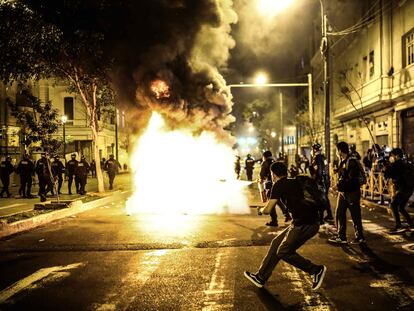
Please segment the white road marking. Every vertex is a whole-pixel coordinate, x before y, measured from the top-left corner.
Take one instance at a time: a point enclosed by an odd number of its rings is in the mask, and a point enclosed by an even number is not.
[[[221,310],[233,310],[234,306],[234,293],[235,279],[233,278],[231,279],[227,278],[225,274],[228,269],[226,268],[232,265],[232,258],[230,253],[231,249],[227,248],[219,249],[216,258],[215,263],[215,267],[207,290],[204,291],[205,297],[204,302],[204,306],[202,310],[206,311]]]
[[[413,298],[412,294],[414,293],[413,286],[408,286],[403,283],[399,278],[394,275],[390,274],[383,274],[381,278],[377,280],[370,283],[370,287],[377,288],[382,288],[387,294],[389,296],[394,300],[395,300],[397,304],[396,309],[398,309],[409,306],[413,302]]]
[[[0,292],[0,303],[3,303],[11,297],[28,288],[32,287],[35,283],[40,281],[40,280],[48,278],[49,276],[53,279],[64,277],[70,275],[70,274],[62,272],[69,270],[77,268],[85,264],[80,262],[81,263],[76,263],[65,266],[57,266],[45,268],[39,270],[27,277],[18,281]]]
[[[401,236],[397,235],[392,235],[388,233],[387,232],[387,228],[371,222],[372,221],[367,220],[363,220],[363,226],[364,230],[368,231],[374,234],[379,235],[383,237],[392,242],[397,243],[403,242],[407,241]]]
[[[0,211],[2,209],[6,209],[14,207],[16,207],[24,205],[25,204],[20,203],[16,203],[16,204],[7,205],[7,206],[0,207]]]
[[[336,308],[332,301],[328,300],[326,295],[323,295],[325,301],[321,300],[321,295],[318,293],[325,293],[320,289],[317,291],[312,291],[309,280],[309,276],[305,273],[288,264],[284,264],[286,271],[282,274],[285,274],[288,279],[291,280],[294,291],[299,292],[304,298],[304,305],[302,305],[302,310],[317,311],[325,311],[336,310]],[[308,283],[305,287],[305,282]]]
[[[145,253],[142,259],[137,265],[137,272],[135,271],[128,274],[122,279],[122,283],[116,287],[114,291],[107,294],[102,303],[96,303],[93,305],[93,309],[99,311],[126,310],[133,301],[139,291],[146,283],[158,267],[161,261],[161,257],[166,254],[169,250],[157,250]]]

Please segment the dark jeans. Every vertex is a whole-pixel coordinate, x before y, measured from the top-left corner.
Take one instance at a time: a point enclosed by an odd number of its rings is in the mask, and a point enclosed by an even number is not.
[[[53,192],[53,184],[51,180],[50,176],[39,177],[38,175],[39,183],[39,194],[41,198],[46,198],[47,193],[49,192]]]
[[[73,192],[71,190],[73,179],[74,181],[75,175],[69,174],[68,177],[68,192],[71,193]],[[76,190],[78,190],[77,188]]]
[[[401,226],[400,213],[401,213],[406,220],[409,225],[412,226],[413,222],[409,214],[406,210],[405,208],[412,194],[412,192],[407,192],[397,191],[397,192],[393,198],[391,205],[396,226],[399,227]]]
[[[353,192],[347,193],[339,192],[336,210],[336,223],[338,230],[338,235],[341,239],[346,240],[346,236],[347,214],[346,216],[347,209],[349,209],[354,226],[355,234],[356,239],[364,239],[361,215],[360,200],[360,191],[358,190]]]
[[[109,181],[110,189],[111,190],[113,189],[113,185],[114,179],[116,174],[114,173],[112,173],[108,172]]]
[[[253,170],[246,170],[246,174],[248,181],[252,181],[253,175]]]
[[[75,179],[76,186],[77,188],[77,192],[80,194],[85,194],[85,188],[87,181],[87,175],[80,175],[82,176],[77,176]]]
[[[28,197],[31,196],[32,179],[32,175],[28,176],[21,175],[20,178],[20,184],[19,194],[24,197]]]
[[[271,218],[271,222],[277,223],[278,221],[277,219],[276,206],[275,207],[271,209],[269,214]],[[286,218],[290,218],[290,215],[287,210],[282,204],[280,205],[278,204],[277,206],[279,206],[283,214]]]
[[[6,175],[8,176],[1,176],[1,179],[3,186],[0,196],[1,195],[2,197],[5,192],[7,196],[10,196],[9,188],[10,180],[10,175]]]
[[[258,276],[263,280],[267,281],[270,277],[279,260],[283,260],[291,265],[304,271],[310,274],[315,274],[320,270],[320,266],[314,264],[309,260],[296,253],[296,250],[300,248],[303,244],[314,236],[315,236],[319,229],[319,223],[315,223],[310,225],[302,225],[298,226],[290,225],[272,240],[269,250],[264,258],[258,271]]]
[[[331,218],[333,218],[331,207],[328,195],[328,189],[326,189],[326,187],[318,185],[318,189],[319,189],[322,195],[321,197],[321,201],[323,205],[323,210],[327,213],[326,217]],[[323,215],[321,215],[322,217],[323,219]]]

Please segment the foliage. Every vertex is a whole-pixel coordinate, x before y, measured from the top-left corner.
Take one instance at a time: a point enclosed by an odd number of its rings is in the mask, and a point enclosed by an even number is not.
[[[53,154],[60,148],[62,141],[52,137],[57,131],[60,125],[58,110],[53,108],[51,102],[48,102],[44,104],[36,97],[30,94],[27,90],[23,90],[21,95],[25,97],[25,101],[26,105],[23,107],[7,98],[8,104],[11,109],[11,113],[16,119],[21,128],[21,137],[23,145],[27,148],[40,142],[43,150]]]

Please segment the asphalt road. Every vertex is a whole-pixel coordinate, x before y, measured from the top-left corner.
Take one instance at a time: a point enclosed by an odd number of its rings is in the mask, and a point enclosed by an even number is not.
[[[251,208],[251,215],[171,215],[167,216],[138,214],[129,217],[124,210],[125,203],[114,197],[114,203],[52,223],[46,226],[0,241],[0,310],[361,310],[414,310],[414,267],[413,254],[406,250],[414,240],[409,232],[399,235],[388,235],[384,228],[392,225],[389,215],[382,210],[364,208],[363,218],[368,242],[364,247],[350,245],[339,247],[326,242],[333,229],[330,225],[321,227],[320,233],[301,248],[299,252],[316,263],[324,264],[329,268],[321,289],[316,292],[311,291],[309,276],[281,261],[264,289],[258,289],[243,277],[243,270],[255,271],[260,263],[272,238],[281,228],[271,228],[264,226],[268,216],[257,216],[255,208]],[[352,225],[347,236],[352,237]]]

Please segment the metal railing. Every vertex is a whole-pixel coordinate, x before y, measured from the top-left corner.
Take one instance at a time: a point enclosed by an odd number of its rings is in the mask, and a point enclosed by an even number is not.
[[[390,201],[393,196],[394,196],[395,190],[392,180],[385,178],[385,174],[374,165],[371,170],[366,172],[367,180],[366,184],[361,187],[361,193],[363,198],[377,201],[381,204],[386,204],[386,201]],[[331,185],[335,187],[338,181],[338,174],[334,172],[333,168],[331,166]]]

